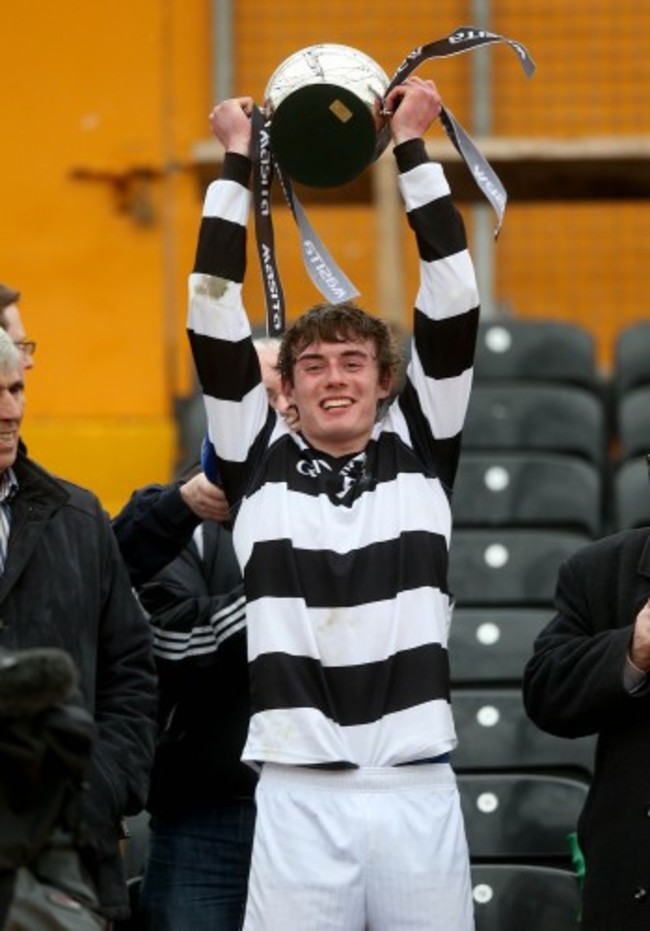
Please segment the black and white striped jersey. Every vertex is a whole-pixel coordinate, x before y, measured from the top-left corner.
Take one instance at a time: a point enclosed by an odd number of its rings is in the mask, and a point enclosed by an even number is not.
[[[478,310],[476,283],[460,216],[453,206],[442,166],[428,161],[422,140],[413,141],[396,148],[400,187],[420,256],[420,284],[415,303],[413,342],[404,389],[381,414],[365,450],[339,460],[310,447],[301,435],[292,433],[269,408],[241,296],[250,200],[247,184],[250,165],[242,156],[227,155],[222,177],[207,190],[194,272],[190,278],[189,335],[204,395],[209,427],[230,501],[238,508],[233,538],[245,581],[252,709],[244,760],[303,765],[347,763],[362,766],[388,766],[437,756],[454,748],[456,740],[450,705],[447,642],[450,611],[447,571],[451,518],[449,499],[460,448],[460,436],[470,392]]]

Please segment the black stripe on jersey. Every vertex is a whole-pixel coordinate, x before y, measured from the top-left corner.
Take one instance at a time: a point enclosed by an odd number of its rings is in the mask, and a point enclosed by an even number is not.
[[[247,494],[251,495],[266,483],[286,483],[288,490],[315,497],[323,493],[327,493],[334,504],[338,502],[347,506],[349,502],[337,499],[336,494],[346,487],[345,478],[341,473],[341,465],[335,462],[327,455],[314,450],[301,451],[292,437],[285,435],[275,443],[266,460],[265,467],[250,484]],[[426,464],[397,434],[385,431],[375,440],[368,442],[366,461],[361,468],[351,470],[359,486],[359,493],[373,492],[378,484],[394,481],[398,476],[408,474],[421,474]],[[430,477],[436,473],[427,468]]]
[[[420,138],[405,141],[395,146],[393,150],[399,172],[403,174],[422,164],[429,162],[424,139]]]
[[[350,607],[393,598],[401,592],[434,585],[447,594],[448,552],[444,536],[421,531],[403,532],[397,539],[372,544],[343,554],[328,550],[305,550],[294,547],[289,539],[256,542],[246,566],[244,576],[248,602],[264,597],[302,599],[309,608],[329,608]]]
[[[436,438],[432,434],[428,420],[423,415],[419,397],[411,382],[407,381],[399,399],[400,406],[409,425],[410,437],[416,454],[439,479],[449,498],[457,471],[460,452],[460,434],[446,438]]]
[[[260,382],[260,369],[258,356],[250,338],[235,343],[200,334],[189,329],[188,333],[196,368],[205,395],[222,400],[238,402],[253,388]]]
[[[252,169],[252,162],[248,157],[236,152],[225,152],[224,157],[221,176],[222,180],[230,180],[235,181],[244,187],[248,186]]]
[[[278,709],[306,707],[318,709],[331,719],[344,726],[370,724],[387,715],[438,699],[449,700],[449,668],[447,651],[439,644],[428,644],[400,652],[384,661],[341,667],[323,667],[317,660],[277,653],[259,655],[251,664],[251,699],[253,713]]]
[[[416,309],[414,320],[414,332],[415,344],[424,372],[428,377],[440,379],[457,376],[472,367],[479,319],[479,309],[476,307],[463,314],[440,320],[432,320],[421,311]]]
[[[413,209],[408,213],[408,221],[416,235],[420,258],[427,262],[454,255],[466,249],[466,237],[462,217],[451,200],[451,196],[447,195],[436,200],[434,211],[429,203]]]
[[[203,216],[201,222],[193,272],[240,283],[243,282],[246,266],[246,227],[220,217],[209,217]]]

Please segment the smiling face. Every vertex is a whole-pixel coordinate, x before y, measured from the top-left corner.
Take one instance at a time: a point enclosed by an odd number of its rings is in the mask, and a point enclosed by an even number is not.
[[[377,414],[378,403],[389,395],[389,379],[382,383],[373,339],[365,339],[360,341],[318,342],[307,345],[298,354],[293,365],[293,383],[283,381],[283,392],[298,409],[301,431],[310,444],[322,451],[334,456],[347,455],[361,451],[369,440]]]
[[[21,371],[17,368],[0,369],[0,474],[13,465],[16,458],[18,447],[19,432],[24,412],[24,383]]]

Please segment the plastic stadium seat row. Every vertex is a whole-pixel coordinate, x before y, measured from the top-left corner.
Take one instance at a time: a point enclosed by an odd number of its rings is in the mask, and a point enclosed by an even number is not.
[[[507,528],[486,529],[480,528],[460,528],[453,531],[450,550],[450,589],[459,606],[515,606],[538,607],[552,604],[559,566],[571,553],[591,540],[588,535],[569,531],[540,529],[522,530]]]
[[[597,391],[600,385],[594,337],[591,332],[576,324],[548,319],[515,318],[509,319],[481,320],[478,333],[475,366],[475,376],[477,380],[526,380],[571,383]]]
[[[538,772],[560,774],[589,781],[593,773],[595,738],[587,737],[571,740],[547,734],[532,724],[525,712],[520,688],[452,688],[452,705],[460,742],[452,755],[453,767],[459,772]]]
[[[460,458],[453,499],[454,524],[459,527],[494,527],[498,526],[562,528],[580,531],[595,537],[600,534],[603,523],[603,483],[601,471],[595,464],[578,457],[545,452],[479,451],[465,449]]]
[[[570,454],[584,458],[600,467],[604,464],[607,452],[608,434],[605,406],[601,398],[588,390],[577,386],[530,382],[522,380],[496,383],[476,382],[473,388],[463,435],[463,450],[504,450],[519,451],[530,450]]]
[[[560,776],[524,773],[493,773],[461,774],[457,777],[471,857],[475,860],[523,860],[567,867],[571,867],[571,850],[567,835],[576,831],[577,821],[587,796],[588,786],[587,781]]]
[[[448,646],[453,683],[458,686],[477,685],[517,685],[521,683],[524,667],[532,652],[535,638],[549,620],[552,613],[549,607],[537,608],[500,606],[466,607],[456,606],[453,613]]]
[[[577,931],[580,908],[580,894],[578,880],[572,871],[547,866],[513,863],[509,864],[475,864],[472,869],[472,880],[476,925],[476,931]]]

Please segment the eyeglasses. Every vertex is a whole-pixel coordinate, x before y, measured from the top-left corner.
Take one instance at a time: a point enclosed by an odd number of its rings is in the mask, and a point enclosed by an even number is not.
[[[35,341],[27,340],[20,341],[15,341],[14,344],[19,351],[25,355],[30,357],[34,355],[37,345]]]

